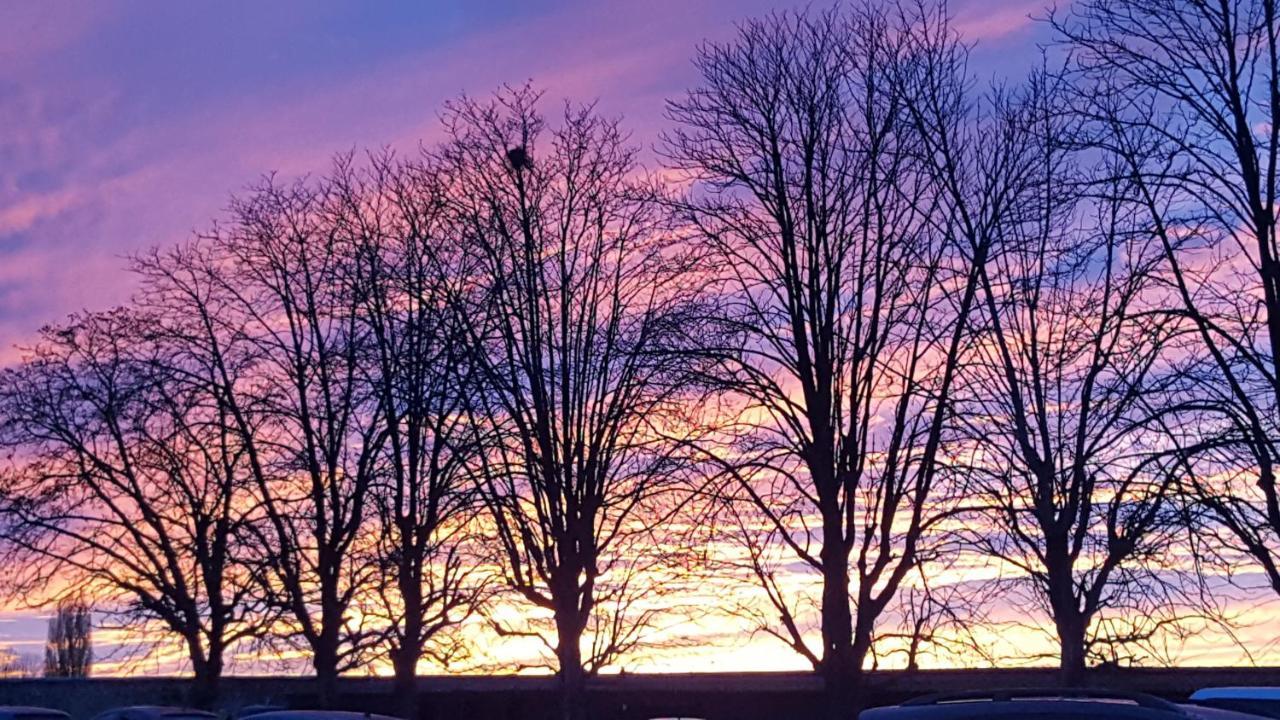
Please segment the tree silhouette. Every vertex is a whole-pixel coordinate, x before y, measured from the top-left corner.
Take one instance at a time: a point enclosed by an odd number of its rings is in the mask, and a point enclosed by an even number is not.
[[[721,433],[734,438],[730,452],[708,452],[709,461],[729,480],[727,493],[761,518],[763,542],[781,543],[822,580],[820,649],[809,647],[794,599],[779,591],[773,573],[761,563],[749,564],[782,622],[776,633],[824,673],[833,714],[844,715],[854,701],[878,622],[906,577],[925,555],[932,528],[947,514],[938,487],[939,453],[965,333],[994,228],[1008,211],[1003,161],[1017,138],[999,136],[1000,127],[976,128],[966,110],[964,56],[939,7],[899,11],[867,8],[817,14],[779,15],[746,23],[733,43],[704,45],[697,59],[703,83],[668,107],[677,127],[667,136],[667,151],[676,167],[700,182],[686,210],[730,300],[724,325],[739,345],[704,348],[715,361],[714,380],[742,403],[742,418]]]
[[[454,290],[467,274],[462,245],[447,234],[445,190],[436,172],[426,163],[399,163],[387,153],[372,157],[366,172],[341,174],[334,187],[353,230],[351,272],[358,317],[368,345],[358,372],[377,399],[378,415],[370,420],[385,437],[376,461],[380,469],[372,491],[377,520],[377,557],[387,582],[375,585],[381,612],[386,614],[388,646],[405,717],[416,716],[416,673],[425,655],[443,666],[468,650],[446,632],[472,615],[485,592],[475,517],[478,504],[472,475],[479,447],[465,411],[472,383],[473,352],[452,300]]]
[[[694,260],[665,229],[662,208],[617,125],[587,108],[567,106],[558,126],[550,129],[535,108],[540,96],[528,88],[506,90],[488,103],[465,98],[450,105],[445,117],[448,140],[434,155],[449,180],[449,202],[458,240],[472,259],[472,288],[458,299],[479,382],[469,409],[487,444],[480,463],[480,494],[494,526],[506,582],[524,600],[550,616],[554,640],[533,627],[499,627],[500,632],[538,636],[553,652],[563,688],[563,716],[582,717],[584,679],[643,642],[661,608],[653,600],[664,593],[656,563],[680,463],[669,435],[682,433],[695,367],[681,352],[704,325],[691,274]]]
[[[189,245],[152,256],[141,267],[146,280],[144,298],[174,323],[173,337],[202,368],[201,379],[222,406],[220,431],[233,440],[241,459],[254,519],[239,532],[240,551],[253,583],[254,601],[269,609],[270,641],[310,651],[323,702],[331,702],[339,672],[365,661],[376,639],[371,613],[357,612],[378,572],[368,541],[371,495],[384,436],[378,419],[380,399],[364,380],[365,337],[351,283],[353,231],[337,184],[350,167],[340,157],[332,178],[313,184],[282,184],[268,178],[248,196],[232,203],[231,221]]]
[[[221,431],[226,409],[198,378],[201,371],[165,334],[167,319],[139,308],[85,315],[46,332],[25,362],[0,374],[0,443],[12,453],[3,486],[3,540],[10,569],[5,581],[10,592],[24,598],[60,601],[68,591],[95,598],[102,615],[129,627],[157,621],[176,635],[184,647],[195,679],[197,701],[209,700],[216,693],[226,647],[257,632],[245,574],[238,566],[235,537],[245,523],[245,477],[240,446]]]
[[[1019,218],[998,239],[988,271],[982,272],[982,309],[965,369],[960,413],[964,426],[955,443],[972,449],[963,472],[969,501],[987,512],[968,527],[970,546],[1016,570],[1010,590],[1030,590],[1028,600],[1045,608],[1054,626],[1064,684],[1081,684],[1091,647],[1145,642],[1157,632],[1171,630],[1186,606],[1185,577],[1169,548],[1180,534],[1178,509],[1173,501],[1184,455],[1195,447],[1166,448],[1165,421],[1177,413],[1175,375],[1164,371],[1167,353],[1186,329],[1162,313],[1158,271],[1163,255],[1144,230],[1143,216],[1110,162],[1090,171],[1069,143],[1077,134],[1060,78],[1037,73],[1017,97],[1032,190],[1026,194]]]
[[[1168,432],[1179,442],[1203,450],[1187,459],[1188,491],[1197,498],[1196,527],[1207,541],[1196,548],[1203,561],[1216,557],[1225,568],[1248,556],[1261,568],[1273,590],[1280,593],[1280,497],[1275,470],[1280,454],[1280,250],[1277,246],[1275,207],[1280,167],[1280,14],[1270,0],[1234,0],[1218,3],[1190,4],[1161,0],[1089,0],[1054,18],[1054,27],[1073,51],[1067,77],[1077,90],[1077,110],[1089,123],[1091,146],[1112,156],[1145,214],[1147,228],[1165,253],[1162,279],[1170,293],[1169,321],[1185,322],[1194,330],[1195,342],[1181,343],[1180,374],[1186,381],[1181,422],[1170,422]]]
[[[87,605],[76,601],[59,604],[54,615],[50,618],[45,653],[45,677],[73,678],[89,676],[93,661],[91,628],[92,620],[91,612]]]

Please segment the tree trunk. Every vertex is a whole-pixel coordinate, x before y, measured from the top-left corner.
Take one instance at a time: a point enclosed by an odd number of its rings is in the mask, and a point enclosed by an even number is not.
[[[394,650],[393,662],[395,677],[395,687],[403,719],[414,720],[418,712],[417,667],[423,651],[422,595],[419,575],[407,562],[400,568],[401,592],[404,603],[404,627],[399,647]]]
[[[871,651],[874,634],[874,621],[862,616],[853,628],[845,683],[840,694],[832,699],[840,703],[831,709],[839,714],[840,720],[851,720],[857,717],[863,708],[863,692],[866,675],[865,662]]]
[[[824,666],[842,674],[848,671],[852,662],[852,617],[847,562],[841,548],[843,541],[836,530],[837,539],[833,541],[831,532],[824,532],[824,546],[822,551],[823,569],[823,589],[821,615],[821,628],[823,644],[822,662]]]
[[[560,702],[561,706],[561,720],[583,720],[589,716],[585,706],[585,674],[583,669],[580,644],[581,638],[581,629],[576,612],[557,612],[557,646],[556,650],[561,690]]]
[[[1060,649],[1060,681],[1064,687],[1079,687],[1084,684],[1086,668],[1085,639],[1085,624],[1078,612],[1065,612],[1055,622],[1059,637]]]
[[[823,645],[822,670],[828,715],[832,718],[848,718],[852,712],[861,674],[861,662],[866,653],[860,656],[855,652],[853,640],[852,615],[849,590],[848,560],[844,551],[843,518],[837,505],[833,503],[834,508],[824,512],[822,560],[823,564],[823,591],[821,611],[821,629]]]
[[[831,720],[848,720],[856,715],[857,702],[863,673],[850,667],[832,669],[824,666],[822,670],[823,681],[825,716]]]
[[[1046,533],[1045,566],[1049,607],[1052,614],[1060,645],[1060,683],[1066,687],[1078,687],[1083,684],[1085,671],[1085,635],[1087,624],[1076,590],[1072,555],[1068,552],[1069,543],[1064,533]],[[1051,479],[1043,477],[1041,484],[1046,487],[1051,486]],[[1050,524],[1042,520],[1042,526]]]
[[[193,659],[193,675],[189,698],[190,703],[196,708],[206,708],[213,707],[219,699],[222,662],[220,656],[214,658],[197,660]]]
[[[338,672],[337,642],[329,642],[326,631],[314,649],[313,664],[316,676],[318,699],[321,708],[330,709],[336,701]]]
[[[415,720],[418,710],[417,663],[421,654],[420,647],[422,643],[409,640],[402,640],[402,647],[398,648],[393,659],[395,694],[398,699],[401,716],[407,720]]]

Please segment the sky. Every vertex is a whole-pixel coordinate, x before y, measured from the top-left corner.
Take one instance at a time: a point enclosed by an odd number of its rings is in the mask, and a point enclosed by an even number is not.
[[[129,253],[182,241],[220,216],[232,195],[270,171],[291,177],[325,170],[334,152],[388,146],[407,152],[434,139],[441,104],[463,92],[484,96],[503,84],[532,81],[551,97],[598,102],[602,112],[622,116],[636,143],[652,148],[665,124],[663,102],[697,83],[691,58],[700,41],[732,38],[735,22],[776,9],[824,4],[760,0],[637,0],[630,2],[551,0],[442,2],[438,0],[146,2],[123,0],[0,0],[0,365],[13,362],[40,327],[81,309],[102,309],[127,301],[133,282],[125,269]],[[1048,33],[1042,22],[1047,0],[952,0],[955,25],[975,47],[972,68],[980,80],[1014,78],[1030,70]],[[45,630],[40,616],[18,612],[0,615],[0,644],[38,649]]]
[[[218,217],[233,194],[272,170],[287,176],[324,171],[334,152],[388,145],[407,152],[432,139],[443,102],[463,92],[483,96],[504,83],[535,82],[552,98],[596,100],[607,114],[623,116],[637,143],[652,147],[664,123],[663,103],[697,81],[691,58],[699,41],[731,38],[737,20],[800,4],[781,0],[654,0],[608,3],[585,0],[345,1],[136,2],[125,0],[0,0],[0,363],[11,362],[39,328],[82,308],[98,309],[124,302],[132,289],[125,262],[130,252],[183,240]],[[959,28],[976,45],[975,68],[981,76],[1029,70],[1046,29],[1030,17],[1044,15],[1045,0],[955,0],[951,7]]]

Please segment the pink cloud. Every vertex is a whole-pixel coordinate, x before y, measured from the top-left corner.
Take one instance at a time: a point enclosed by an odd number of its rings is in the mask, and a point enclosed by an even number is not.
[[[76,204],[81,198],[77,192],[70,190],[63,190],[40,195],[33,195],[20,198],[17,202],[0,208],[0,235],[20,232],[28,230],[40,220],[52,218]]]
[[[69,0],[42,0],[38,2],[14,2],[0,3],[0,77],[9,76],[14,77],[29,71],[32,65],[48,54],[64,48],[73,43],[110,13],[109,3],[86,3]]]
[[[1027,29],[1040,17],[1047,15],[1046,8],[1053,4],[1048,0],[1033,0],[1029,2],[1014,2],[1004,6],[993,3],[977,3],[960,11],[955,18],[954,27],[966,40],[976,41],[1001,39]]]

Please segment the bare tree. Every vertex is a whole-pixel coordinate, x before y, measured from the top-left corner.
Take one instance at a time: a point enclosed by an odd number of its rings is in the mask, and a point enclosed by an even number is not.
[[[1026,196],[1018,221],[1006,225],[981,276],[983,310],[963,375],[961,408],[966,428],[958,442],[969,449],[968,491],[986,514],[971,524],[971,546],[1013,570],[1012,591],[1027,590],[1027,601],[1043,607],[1053,623],[1064,684],[1080,685],[1093,648],[1145,643],[1185,619],[1194,590],[1170,549],[1180,538],[1179,514],[1171,499],[1186,456],[1197,448],[1166,443],[1168,420],[1180,411],[1167,355],[1185,326],[1160,311],[1164,296],[1158,281],[1164,253],[1150,238],[1144,216],[1110,162],[1088,170],[1069,141],[1076,136],[1059,79],[1038,73],[1020,97],[1028,152],[1039,188]]]
[[[447,233],[445,190],[438,173],[425,163],[399,163],[388,153],[373,156],[366,172],[342,174],[335,187],[351,225],[353,277],[359,317],[370,345],[359,372],[378,399],[379,416],[371,420],[385,437],[373,494],[377,515],[377,556],[388,581],[376,586],[382,612],[386,612],[390,654],[406,718],[416,715],[416,669],[425,656],[444,666],[468,650],[446,631],[472,615],[484,592],[475,526],[476,495],[472,475],[478,446],[466,411],[474,355],[452,299],[468,273],[463,246]]]
[[[1071,72],[1080,89],[1079,110],[1092,123],[1094,145],[1114,157],[1146,213],[1147,230],[1161,244],[1165,257],[1164,280],[1171,295],[1172,314],[1192,324],[1198,343],[1182,347],[1201,362],[1188,364],[1196,413],[1181,425],[1205,440],[1222,434],[1235,442],[1197,456],[1190,485],[1212,522],[1208,529],[1226,546],[1215,545],[1231,563],[1241,554],[1258,563],[1272,589],[1280,593],[1280,492],[1276,487],[1280,402],[1280,273],[1275,220],[1280,147],[1280,17],[1272,0],[1230,0],[1214,3],[1182,3],[1169,0],[1087,0],[1053,21],[1072,54]]]
[[[833,712],[842,713],[853,703],[878,622],[911,570],[924,558],[933,527],[947,514],[938,485],[939,453],[967,324],[994,229],[1016,199],[1017,168],[1007,161],[1017,141],[997,120],[979,127],[965,93],[964,54],[939,8],[921,6],[893,11],[861,6],[846,13],[784,14],[746,23],[733,43],[703,46],[697,60],[703,84],[668,106],[678,126],[666,139],[672,163],[698,182],[688,212],[701,244],[709,249],[730,304],[725,323],[739,344],[708,348],[719,384],[742,402],[740,419],[723,432],[736,438],[730,453],[708,453],[730,483],[730,495],[768,520],[758,531],[756,546],[780,543],[822,580],[820,648],[810,647],[796,601],[780,590],[768,565],[751,563],[780,623],[774,631],[825,674]]]
[[[921,669],[923,661],[932,661],[935,666],[964,666],[978,662],[994,667],[997,659],[977,632],[990,624],[986,612],[994,585],[987,580],[964,577],[966,568],[959,562],[967,557],[957,546],[948,556],[952,566],[935,563],[923,563],[918,566],[910,584],[905,583],[894,604],[886,614],[886,627],[878,632],[872,646],[873,669],[883,660],[901,657],[906,670],[910,672]],[[933,573],[942,573],[945,577],[935,577]]]
[[[206,382],[225,407],[225,430],[243,450],[255,516],[241,537],[260,601],[278,614],[273,640],[310,651],[323,703],[332,699],[338,674],[362,662],[377,638],[371,615],[358,609],[379,570],[368,538],[371,496],[385,437],[378,397],[363,379],[367,345],[352,280],[353,224],[338,185],[349,169],[349,159],[339,158],[333,179],[283,184],[269,178],[249,196],[233,202],[230,222],[186,247],[152,255],[139,265],[149,288],[144,299],[178,322],[173,334],[208,371]]]
[[[553,652],[562,683],[565,717],[583,716],[583,679],[642,643],[653,628],[662,590],[654,560],[666,538],[661,534],[679,469],[671,436],[683,433],[689,385],[697,366],[679,353],[703,327],[690,255],[663,226],[661,208],[616,123],[599,117],[592,109],[566,106],[561,124],[549,129],[536,109],[539,93],[526,88],[504,91],[488,103],[465,98],[450,105],[444,119],[449,139],[435,157],[449,177],[449,199],[460,242],[476,260],[473,291],[462,314],[481,383],[470,410],[489,441],[481,467],[481,495],[493,522],[507,584],[527,602],[551,616],[555,637],[549,639],[534,626],[499,629],[539,636]]]
[[[48,330],[25,362],[0,377],[0,437],[11,453],[3,490],[4,541],[9,562],[6,583],[18,596],[61,602],[72,592],[94,598],[103,616],[128,624],[157,622],[182,639],[194,677],[197,700],[208,701],[216,694],[227,648],[254,632],[245,600],[247,584],[235,561],[234,538],[245,521],[243,448],[221,431],[225,407],[203,387],[182,378],[192,367],[182,364],[174,348],[151,332],[158,325],[150,314],[120,310],[74,318],[66,325]]]
[[[79,602],[65,602],[58,605],[54,615],[50,618],[45,653],[45,677],[88,677],[93,663],[92,640],[92,615],[88,606]]]
[[[10,648],[0,649],[0,679],[24,679],[41,677],[44,669],[41,659],[35,656],[21,653]]]

